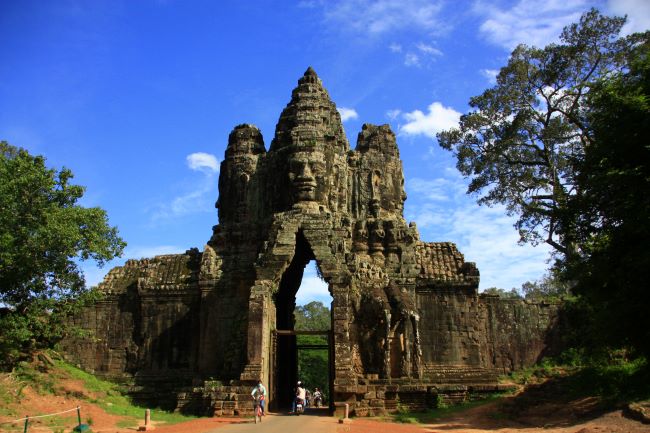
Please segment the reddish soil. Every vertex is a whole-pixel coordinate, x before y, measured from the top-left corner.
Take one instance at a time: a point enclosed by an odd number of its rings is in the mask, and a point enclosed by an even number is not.
[[[540,404],[530,404],[516,409],[516,416],[501,402],[495,402],[457,413],[447,418],[426,425],[398,424],[369,419],[354,419],[351,423],[337,425],[337,433],[413,433],[417,432],[438,433],[446,432],[465,433],[542,433],[650,433],[650,426],[624,417],[620,410],[604,412],[598,410],[597,402],[592,399],[584,399],[568,402],[558,402],[546,401]],[[82,423],[92,417],[92,432],[97,433],[132,433],[136,431],[134,427],[128,428],[117,427],[117,423],[125,417],[108,414],[99,407],[84,400],[79,397],[93,397],[78,381],[65,380],[61,382],[56,395],[40,395],[28,386],[22,390],[22,398],[5,409],[13,409],[21,414],[37,415],[58,412],[81,406]],[[202,418],[173,425],[156,425],[155,433],[203,433],[231,423],[241,423],[242,419],[214,418]],[[62,428],[48,425],[48,418],[34,419],[30,424],[29,433],[52,433]],[[4,423],[20,417],[0,415],[0,431],[23,432],[24,421],[11,424]],[[65,421],[64,432],[70,432],[72,426],[76,425],[76,411],[58,416]],[[1,379],[6,388],[10,379],[5,376]]]

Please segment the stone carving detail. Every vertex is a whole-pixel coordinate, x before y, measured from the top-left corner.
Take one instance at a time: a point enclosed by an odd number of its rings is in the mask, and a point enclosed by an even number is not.
[[[311,67],[301,77],[279,119],[268,152],[260,130],[246,123],[233,128],[220,169],[218,209],[219,220],[202,252],[190,250],[184,254],[132,261],[111,271],[99,288],[108,296],[79,320],[96,331],[98,340],[68,346],[68,352],[89,369],[111,376],[134,375],[140,391],[153,382],[158,405],[165,394],[176,408],[223,415],[250,411],[247,383],[260,377],[269,384],[271,404],[285,398],[282,383],[291,381],[290,360],[282,355],[296,349],[272,331],[292,329],[295,298],[305,265],[313,259],[332,293],[333,399],[348,402],[359,415],[395,410],[397,400],[416,408],[435,400],[435,393],[459,396],[498,389],[495,374],[534,362],[548,346],[547,332],[557,315],[553,306],[500,301],[478,295],[479,273],[474,263],[467,262],[452,242],[433,243],[420,241],[416,224],[404,221],[404,176],[395,136],[388,125],[363,125],[354,150],[350,148],[336,107]],[[215,388],[211,381],[191,392],[177,392],[183,385],[200,384],[210,377],[221,384]],[[525,318],[513,327],[513,317]]]

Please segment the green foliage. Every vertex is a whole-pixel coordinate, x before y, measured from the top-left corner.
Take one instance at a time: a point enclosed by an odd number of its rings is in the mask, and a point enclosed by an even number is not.
[[[610,348],[632,348],[641,356],[650,357],[650,315],[646,313],[650,300],[650,291],[646,290],[650,275],[650,194],[650,144],[649,59],[650,32],[619,38],[619,32],[626,19],[605,17],[593,9],[581,17],[580,22],[565,28],[558,43],[537,49],[521,45],[514,50],[506,66],[501,69],[495,86],[469,101],[474,110],[461,117],[459,128],[439,133],[440,146],[454,152],[459,170],[471,180],[468,193],[480,194],[479,203],[489,205],[504,204],[508,212],[519,217],[516,224],[523,242],[546,242],[555,249],[558,261],[554,271],[560,273],[566,284],[556,284],[556,280],[525,284],[522,289],[527,298],[564,298],[569,291],[578,298],[567,301],[566,310],[578,313],[569,317],[574,336],[582,338],[582,346],[607,352]]]
[[[63,361],[55,361],[55,365],[58,370],[65,372],[68,376],[82,381],[86,389],[94,393],[98,397],[90,401],[103,408],[107,413],[124,416],[132,417],[132,420],[126,420],[123,424],[131,426],[137,424],[138,420],[142,419],[146,408],[134,405],[127,396],[122,393],[122,388],[117,384],[103,380],[95,376],[77,368]],[[152,412],[152,419],[169,424],[172,424],[195,419],[195,417],[183,415],[179,413],[169,412],[159,409],[154,409]]]
[[[536,365],[516,370],[512,372],[503,378],[501,379],[521,385],[525,385],[539,383],[551,378],[557,377],[563,374],[567,371],[567,367],[563,365],[559,366],[554,362],[546,358]]]
[[[568,349],[556,357],[544,359],[537,365],[512,372],[508,375],[508,379],[520,385],[538,384],[548,382],[556,392],[560,392],[565,399],[576,399],[586,397],[599,397],[606,406],[613,406],[625,402],[636,400],[644,400],[650,398],[650,369],[646,358],[642,357],[629,358],[628,353],[622,350],[597,353],[580,349]]]
[[[561,226],[561,212],[570,196],[577,193],[574,161],[581,157],[590,138],[589,124],[586,115],[591,83],[601,77],[607,77],[621,68],[637,36],[622,39],[617,36],[626,19],[605,17],[593,9],[581,17],[580,22],[566,27],[563,31],[559,43],[540,48],[519,45],[512,53],[507,65],[501,69],[495,86],[470,99],[470,106],[475,110],[461,117],[459,128],[438,133],[439,144],[444,148],[453,151],[457,159],[457,168],[471,180],[468,193],[482,194],[478,203],[489,205],[504,204],[510,214],[516,214],[519,218],[515,225],[520,233],[521,241],[536,244],[544,241],[563,254],[572,252],[574,242],[570,232]]]
[[[74,397],[98,405],[108,413],[127,417],[118,423],[120,427],[130,427],[137,426],[143,419],[145,408],[132,404],[128,397],[123,395],[121,386],[98,378],[71,365],[61,360],[53,360],[51,364],[44,364],[40,362],[20,362],[11,373],[0,374],[0,414],[18,417],[25,414],[5,407],[12,403],[20,402],[23,387],[29,387],[42,395],[68,395],[69,391],[62,388],[60,381],[72,378],[83,382],[84,392],[73,392]],[[187,421],[196,418],[160,410],[152,410],[152,417],[155,421],[171,424]],[[59,417],[45,418],[43,422],[54,430],[63,429],[70,431],[71,427],[77,424],[76,413],[72,413],[69,418]],[[93,419],[82,409],[86,424],[93,425]],[[49,352],[50,356],[54,359],[56,354]]]
[[[328,349],[310,349],[308,350],[300,350],[298,354],[298,376],[312,392],[317,386],[324,395],[329,388],[329,376],[328,353]],[[294,313],[296,330],[329,330],[331,326],[331,314],[329,309],[320,302],[314,301],[302,306],[296,306]],[[297,341],[298,345],[327,345],[328,341],[327,336],[323,335],[297,335]]]
[[[650,399],[650,371],[645,358],[637,358],[633,360],[621,359],[615,359],[588,366],[579,370],[568,378],[568,386],[571,396],[576,397],[595,395],[601,397],[606,403],[614,405],[624,402]]]
[[[488,295],[497,296],[503,299],[522,299],[521,295],[514,288],[509,291],[495,287],[491,287],[485,290],[481,293]]]
[[[419,422],[418,418],[411,413],[406,406],[398,403],[396,413],[392,415],[392,420],[396,422],[408,424],[416,424]]]
[[[390,420],[395,422],[424,424],[431,423],[440,419],[448,417],[470,409],[494,402],[503,396],[496,394],[480,400],[472,400],[453,405],[447,405],[442,400],[442,405],[422,412],[411,412],[405,407],[398,404],[397,412],[391,415]],[[438,404],[438,397],[436,401]]]
[[[296,330],[329,330],[331,326],[331,314],[329,308],[325,306],[322,302],[317,301],[313,301],[303,306],[296,306],[294,313]]]
[[[306,385],[309,390],[313,392],[314,388],[318,387],[324,395],[329,388],[329,377],[328,354],[328,349],[311,349],[309,350],[300,350],[298,354],[298,376]],[[322,336],[302,335],[298,335],[297,340],[298,344],[327,344],[327,339]]]
[[[528,281],[522,284],[521,291],[526,299],[533,300],[559,301],[568,297],[571,292],[569,283],[561,278],[555,270],[551,270],[548,274],[544,276],[538,281]]]
[[[55,377],[46,374],[47,371],[43,368],[38,368],[32,363],[22,361],[13,369],[12,374],[17,380],[23,384],[23,387],[28,384],[36,391],[41,394],[55,394],[56,385],[56,381]]]
[[[535,301],[559,301],[566,298],[570,295],[569,283],[561,279],[554,270],[550,272],[537,281],[528,281],[522,284],[522,288],[518,290],[514,288],[508,291],[504,289],[493,287],[484,290],[482,293],[488,295],[497,296],[503,299],[514,299],[512,300],[525,299]]]
[[[102,265],[122,253],[125,243],[119,238],[116,227],[109,227],[106,212],[98,207],[86,208],[76,204],[83,195],[84,188],[70,183],[72,172],[64,168],[59,171],[45,167],[45,157],[31,155],[25,150],[14,147],[3,141],[0,145],[0,306],[0,367],[10,367],[27,354],[53,345],[72,329],[65,325],[65,317],[79,307],[78,299],[89,299],[83,275],[78,265],[77,260],[93,260]]]
[[[647,288],[650,277],[650,195],[650,143],[650,33],[646,33],[646,40],[631,53],[626,71],[595,84],[590,95],[591,110],[588,116],[594,139],[577,165],[580,174],[576,180],[581,192],[569,201],[564,217],[581,246],[580,254],[564,258],[563,264],[566,278],[576,282],[574,292],[582,297],[573,309],[580,310],[590,323],[590,344],[599,347],[632,347],[645,357],[650,357],[650,317],[647,313],[647,307],[650,303],[650,293]]]

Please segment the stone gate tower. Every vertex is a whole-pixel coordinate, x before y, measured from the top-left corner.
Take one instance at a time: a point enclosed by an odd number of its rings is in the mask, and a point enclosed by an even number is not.
[[[397,401],[414,408],[432,404],[438,394],[451,398],[496,390],[496,374],[535,362],[548,345],[548,330],[556,315],[553,306],[478,296],[479,273],[474,263],[466,262],[454,244],[422,242],[414,223],[407,224],[403,216],[405,195],[403,172],[395,136],[388,125],[364,125],[353,151],[348,144],[337,109],[313,69],[309,68],[293,90],[291,100],[282,112],[268,151],[260,131],[252,125],[239,125],[231,132],[219,175],[218,223],[202,252],[194,248],[182,254],[132,261],[110,272],[100,287],[108,296],[81,320],[95,330],[99,340],[72,344],[67,351],[85,367],[99,373],[134,379],[134,395],[188,410],[220,414],[242,413],[250,409],[250,383],[259,378],[270,385],[270,403],[280,403],[291,397],[286,394],[295,375],[295,341],[278,339],[277,330],[293,330],[295,298],[306,264],[313,259],[332,296],[331,357],[331,395],[336,402],[348,402],[359,416],[395,409]]]

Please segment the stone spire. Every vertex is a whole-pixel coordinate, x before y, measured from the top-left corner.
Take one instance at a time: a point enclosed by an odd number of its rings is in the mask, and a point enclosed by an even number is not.
[[[270,147],[270,151],[274,151],[287,148],[295,148],[321,146],[334,149],[339,153],[346,153],[349,147],[342,125],[340,116],[326,89],[324,88],[320,79],[312,67],[309,67],[298,81],[298,86],[293,90],[291,100],[282,112],[276,127],[275,136]]]

